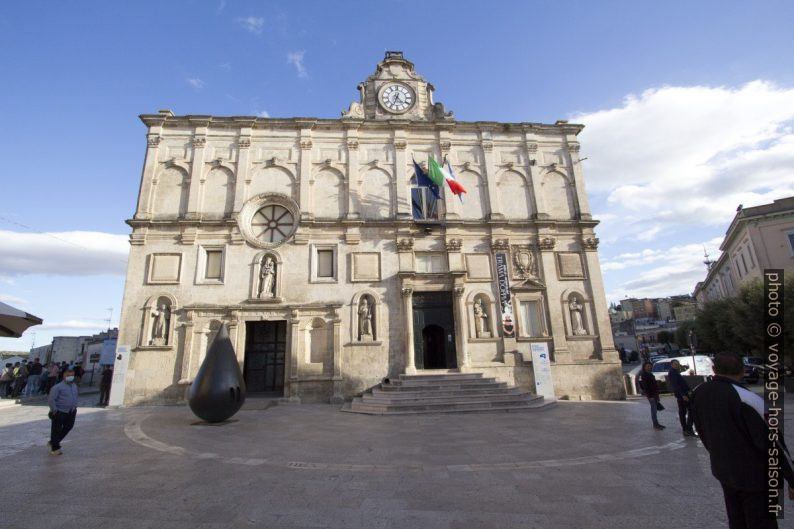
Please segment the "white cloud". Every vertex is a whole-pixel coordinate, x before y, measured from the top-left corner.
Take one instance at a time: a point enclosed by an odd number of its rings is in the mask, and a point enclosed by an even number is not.
[[[27,300],[12,295],[6,294],[0,294],[0,302],[2,302],[13,305],[23,306],[27,304]]]
[[[644,249],[634,252],[625,252],[613,258],[603,260],[601,268],[606,278],[619,271],[635,269],[623,274],[624,280],[611,281],[619,284],[606,294],[608,301],[618,301],[626,297],[661,297],[692,292],[696,283],[704,278],[706,274],[704,250],[708,252],[710,259],[715,260],[720,256],[719,247],[723,237],[717,237],[701,243],[678,245],[662,249]]]
[[[0,274],[4,276],[15,276],[37,274],[72,276],[84,276],[108,274],[123,276],[126,272],[126,263],[129,249],[128,236],[101,232],[89,232],[81,231],[42,233],[29,233],[0,230]]]
[[[295,51],[287,54],[287,62],[294,65],[297,71],[298,77],[303,78],[308,78],[308,73],[303,62],[304,60],[305,51]]]
[[[731,221],[738,203],[749,207],[794,194],[794,181],[789,170],[794,164],[794,88],[783,88],[766,81],[754,81],[737,88],[692,86],[654,88],[637,95],[627,95],[621,107],[577,115],[570,118],[587,125],[581,135],[583,155],[589,157],[584,169],[589,193],[605,201],[610,213],[621,217],[621,222],[608,229],[605,241],[612,240],[612,228],[637,240],[651,240],[689,224],[719,226]]]
[[[105,329],[107,328],[107,321],[100,321],[102,320],[93,321],[90,319],[86,320],[72,319],[73,320],[68,320],[50,323],[45,321],[44,323],[35,327],[34,329],[47,330],[86,330],[95,331]]]
[[[198,90],[198,89],[202,89],[205,85],[204,81],[198,78],[188,78],[187,77],[186,82],[194,88]]]
[[[260,17],[249,16],[242,18],[242,17],[237,19],[238,23],[246,30],[254,34],[260,35],[263,32],[265,20]]]
[[[258,117],[269,118],[270,116],[268,112],[263,110],[256,113],[256,114]]]

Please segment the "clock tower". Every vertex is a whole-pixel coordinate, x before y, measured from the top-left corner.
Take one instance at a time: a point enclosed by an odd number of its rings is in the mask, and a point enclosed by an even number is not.
[[[446,112],[442,103],[433,101],[434,87],[421,76],[415,73],[413,63],[405,59],[401,51],[387,51],[384,58],[377,66],[376,71],[357,87],[360,93],[360,100],[352,103],[347,111],[342,111],[342,119],[390,120],[403,119],[413,121],[454,121],[452,112]]]

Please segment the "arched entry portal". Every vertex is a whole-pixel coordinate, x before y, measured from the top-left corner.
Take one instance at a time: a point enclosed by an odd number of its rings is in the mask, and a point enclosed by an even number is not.
[[[458,367],[457,362],[455,344],[455,331],[451,292],[416,292],[413,296],[414,343],[415,363],[417,369],[453,369]]]

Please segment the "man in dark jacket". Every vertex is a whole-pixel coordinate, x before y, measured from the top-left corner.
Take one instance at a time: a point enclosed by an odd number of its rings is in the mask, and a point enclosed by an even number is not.
[[[716,356],[714,363],[715,378],[699,386],[693,391],[692,402],[694,421],[704,447],[709,451],[712,473],[722,485],[730,529],[778,528],[777,521],[768,515],[768,470],[767,453],[765,445],[769,432],[764,415],[764,400],[740,384],[744,373],[742,360],[739,355],[722,353]],[[782,438],[775,445],[780,455],[779,461],[783,476],[789,484],[789,498],[794,500],[794,469]]]
[[[659,389],[655,377],[652,372],[653,363],[649,362],[645,362],[643,365],[643,370],[640,375],[640,385],[642,390],[649,402],[651,411],[651,417],[654,429],[659,430],[665,429],[665,427],[658,422],[657,414],[659,403]]]
[[[689,436],[694,436],[693,425],[693,417],[690,406],[690,389],[687,382],[682,376],[680,372],[681,366],[678,360],[672,360],[667,380],[677,400],[679,419],[684,435]]]

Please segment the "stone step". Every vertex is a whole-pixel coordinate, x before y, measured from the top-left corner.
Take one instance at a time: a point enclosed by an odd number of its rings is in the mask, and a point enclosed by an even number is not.
[[[418,396],[436,397],[443,396],[470,396],[496,394],[518,394],[523,393],[517,388],[507,387],[505,383],[497,386],[472,389],[452,389],[447,387],[443,387],[430,391],[417,390],[409,391],[406,390],[402,391],[387,391],[377,388],[371,389],[371,395],[382,398],[401,399],[406,399],[415,398]]]
[[[534,397],[532,394],[524,393],[509,393],[503,394],[492,393],[488,394],[448,396],[446,395],[436,396],[419,395],[409,398],[402,398],[395,399],[365,395],[361,397],[359,402],[369,405],[400,406],[408,406],[430,404],[466,404],[473,401],[480,402],[488,401],[493,403],[498,402],[521,400]]]
[[[418,380],[400,381],[402,380],[393,380],[386,384],[380,386],[387,390],[391,388],[425,388],[456,387],[483,387],[496,384],[505,384],[491,379],[486,379],[457,380],[428,380],[424,381]]]
[[[485,400],[468,400],[464,402],[451,403],[439,402],[434,403],[428,402],[406,405],[394,404],[365,404],[358,398],[354,399],[344,411],[384,415],[393,414],[438,413],[488,411],[503,411],[536,409],[546,405],[542,396],[531,396],[522,398],[515,398],[503,401]]]
[[[425,374],[409,375],[401,374],[397,380],[407,381],[420,380],[418,381],[439,380],[475,380],[483,378],[481,373],[451,373],[447,374]]]

